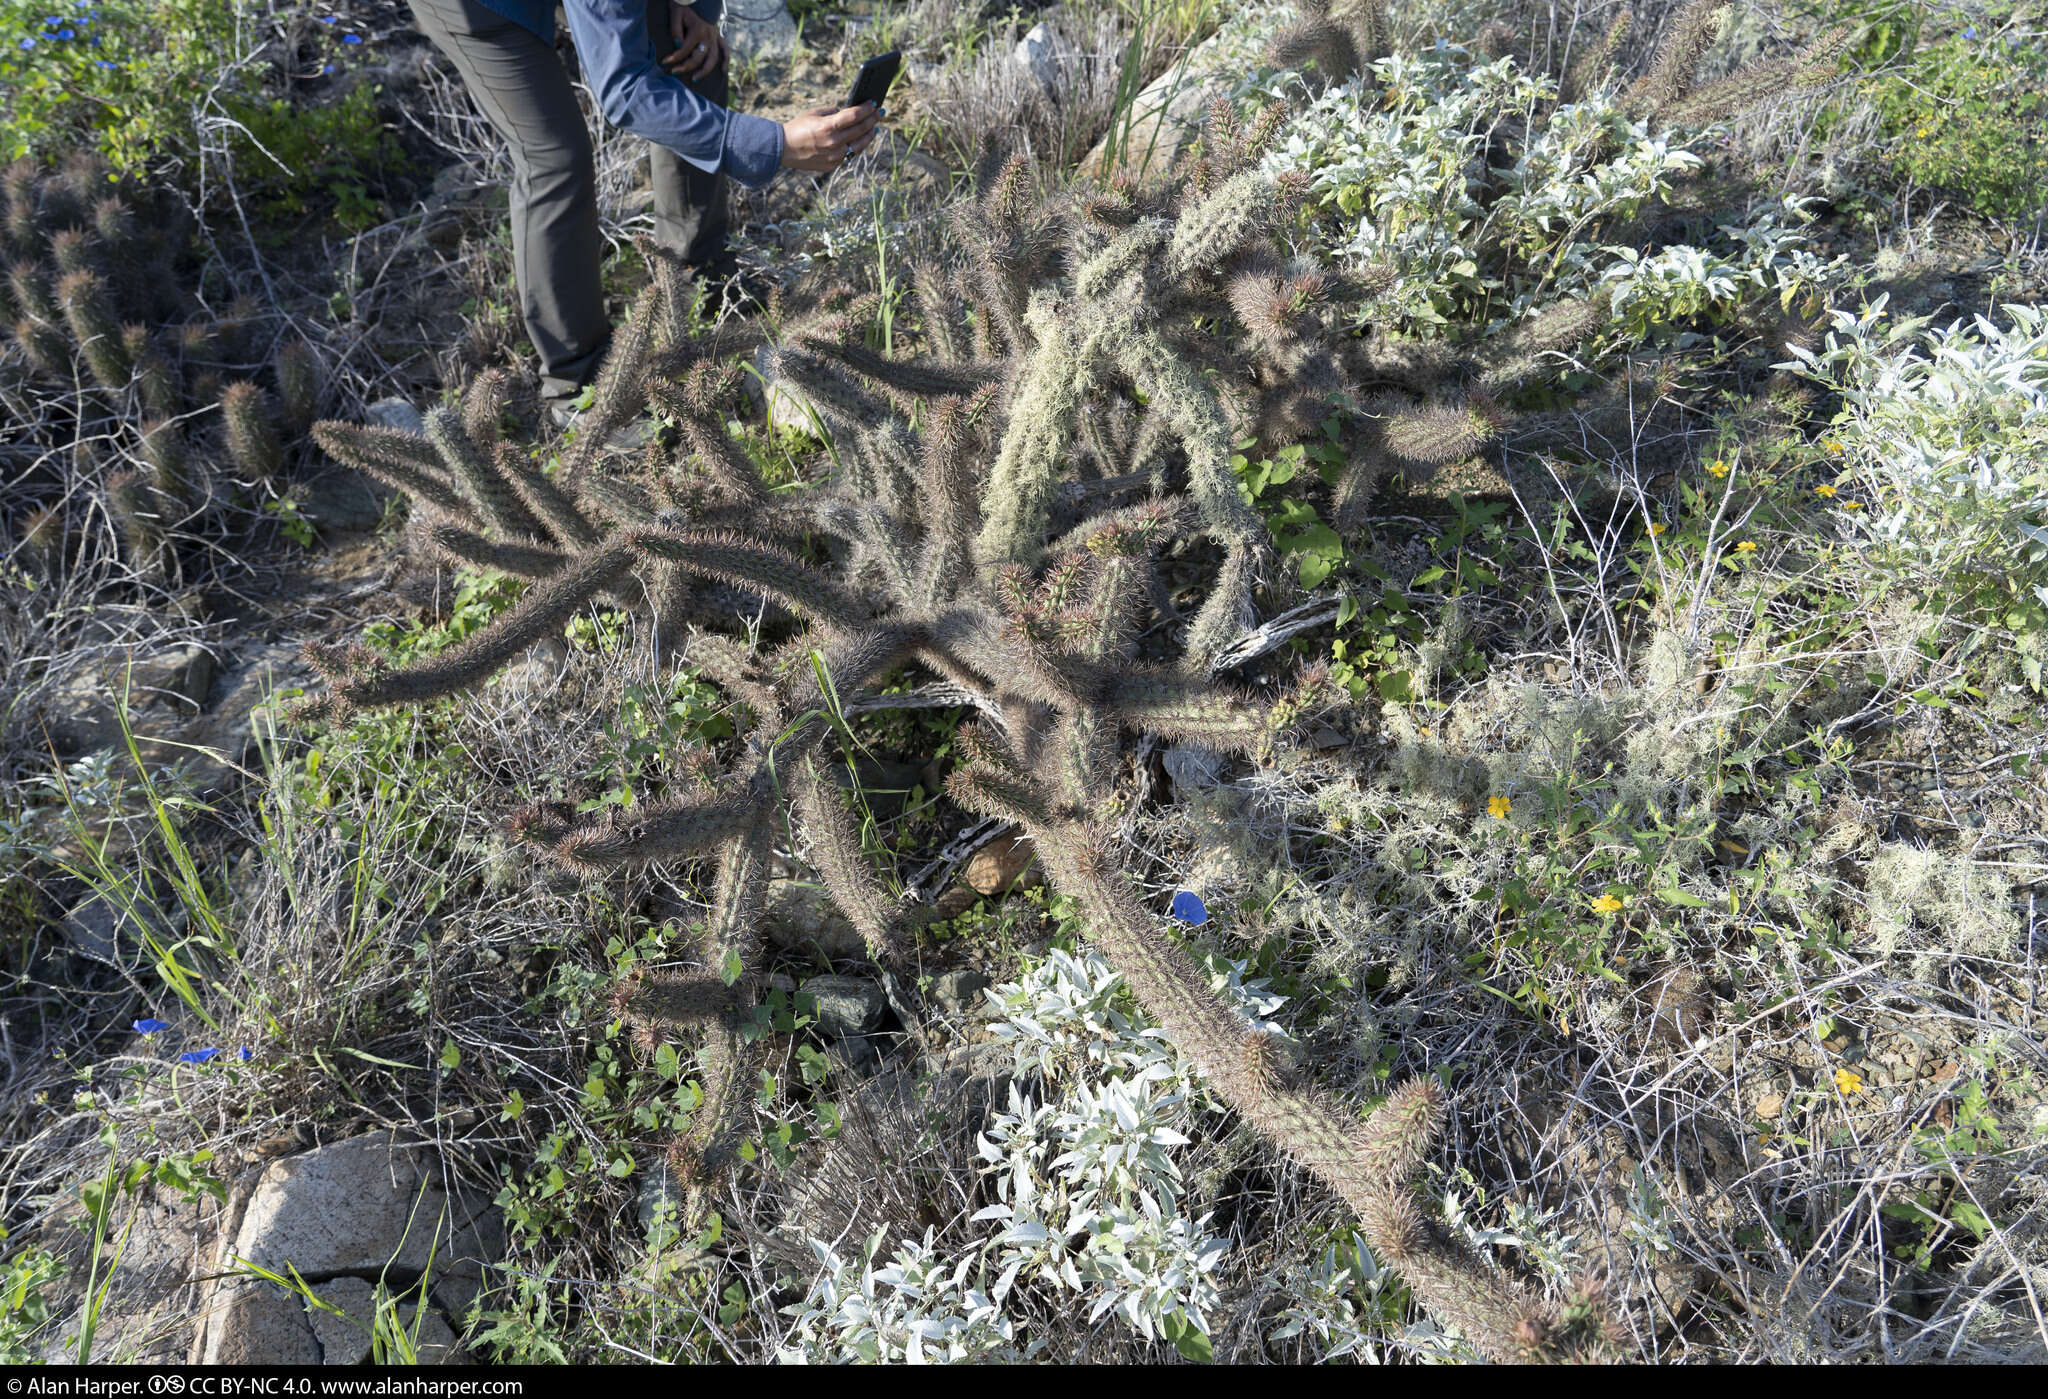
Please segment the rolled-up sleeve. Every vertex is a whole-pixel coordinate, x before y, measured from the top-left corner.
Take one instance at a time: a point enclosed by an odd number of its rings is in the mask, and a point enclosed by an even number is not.
[[[579,61],[608,122],[672,151],[691,164],[708,172],[724,173],[752,188],[766,184],[779,169],[783,152],[782,128],[775,121],[731,111],[703,98],[660,68],[646,25],[646,0],[569,0],[564,6]]]

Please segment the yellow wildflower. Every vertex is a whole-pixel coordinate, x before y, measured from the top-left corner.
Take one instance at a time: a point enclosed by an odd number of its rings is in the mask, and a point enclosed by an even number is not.
[[[1834,486],[1824,484],[1813,487],[1814,493],[1824,499],[1833,499],[1837,494],[1837,490]]]
[[[1736,545],[1737,552],[1742,553],[1751,553],[1756,551],[1757,546],[1753,541],[1743,540]]]
[[[1506,819],[1511,811],[1510,800],[1504,796],[1495,796],[1488,799],[1488,809],[1491,816],[1496,819]]]
[[[1830,438],[1823,441],[1821,445],[1829,454],[1838,457],[1844,455],[1845,449],[1843,445],[1839,440]]]
[[[1621,911],[1624,906],[1624,901],[1617,897],[1610,895],[1604,895],[1592,900],[1591,907],[1594,912],[1602,914],[1609,914]]]
[[[1571,1031],[1569,1021],[1567,1016],[1561,1014],[1559,1018],[1559,1028],[1561,1033],[1566,1037],[1570,1037]]]
[[[1864,1089],[1864,1082],[1857,1073],[1847,1068],[1838,1068],[1834,1075],[1835,1086],[1845,1095],[1859,1095]]]
[[[1652,523],[1649,527],[1649,532],[1652,537],[1660,536],[1667,531],[1668,525],[1661,523]]]
[[[1844,509],[1855,510],[1862,508],[1860,502],[1851,500],[1842,502]]]
[[[1710,475],[1718,479],[1724,478],[1729,474],[1730,468],[1725,461],[1717,459],[1709,465],[1707,469]]]

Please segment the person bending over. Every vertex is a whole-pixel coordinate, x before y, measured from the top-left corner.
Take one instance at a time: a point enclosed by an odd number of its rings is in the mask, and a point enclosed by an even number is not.
[[[830,172],[867,147],[876,126],[874,103],[847,109],[823,108],[782,123],[729,110],[727,49],[718,29],[724,0],[561,0],[580,65],[607,121],[649,142],[657,238],[709,285],[731,287],[738,267],[729,249],[728,176],[751,188],[764,186],[779,169]],[[525,327],[542,363],[542,396],[557,418],[597,370],[611,334],[600,285],[601,244],[593,153],[566,68],[554,48],[556,0],[409,0],[418,26],[454,64],[479,108],[510,148],[514,170],[510,206],[515,272]]]

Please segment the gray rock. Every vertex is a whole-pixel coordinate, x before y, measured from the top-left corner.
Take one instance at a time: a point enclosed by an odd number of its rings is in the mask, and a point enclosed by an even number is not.
[[[825,1045],[824,1054],[828,1065],[835,1076],[843,1082],[858,1082],[869,1078],[880,1065],[882,1056],[875,1036],[855,1035],[842,1039],[833,1039]]]
[[[393,396],[372,403],[365,410],[365,419],[369,424],[415,435],[424,436],[424,417],[418,408],[405,398]]]
[[[794,54],[797,37],[797,26],[785,0],[728,0],[718,27],[733,57],[757,60],[767,58],[787,60]]]
[[[241,1258],[284,1276],[293,1267],[309,1281],[326,1281],[345,1273],[411,1283],[432,1263],[431,1291],[451,1315],[460,1315],[481,1288],[486,1270],[503,1249],[503,1220],[482,1194],[446,1195],[427,1146],[399,1141],[386,1131],[342,1141],[272,1163],[261,1176],[243,1214],[234,1249]]]
[[[635,1215],[642,1238],[651,1238],[657,1221],[657,1212],[665,1202],[671,1206],[670,1221],[672,1226],[679,1226],[686,1206],[684,1185],[673,1176],[664,1158],[656,1157],[642,1177],[636,1194]]]
[[[1241,76],[1234,66],[1210,68],[1206,54],[1221,36],[1214,36],[1199,46],[1186,65],[1173,65],[1139,93],[1131,107],[1132,118],[1127,129],[1107,134],[1084,158],[1079,169],[1084,173],[1106,181],[1121,175],[1136,179],[1171,168],[1183,149],[1198,136],[1202,118],[1213,101],[1229,94]],[[1111,135],[1120,137],[1114,160],[1110,152]]]
[[[865,1035],[878,1027],[886,1008],[886,998],[881,986],[862,978],[838,975],[820,975],[801,983],[801,992],[812,997],[815,1003],[815,1017],[819,1031],[830,1038],[848,1040]]]
[[[199,713],[214,682],[217,667],[213,653],[197,643],[180,643],[152,651],[128,647],[104,656],[71,674],[54,689],[43,705],[50,736],[61,752],[83,753],[122,743],[119,706],[125,692],[130,730],[139,740],[167,736],[179,721]]]
[[[374,1359],[377,1306],[376,1289],[366,1280],[348,1277],[310,1288],[314,1297],[346,1314],[341,1316],[309,1304],[305,1309],[325,1365],[362,1365]],[[402,1303],[396,1307],[396,1321],[404,1330],[419,1364],[463,1363],[466,1359],[446,1318],[430,1307],[422,1314],[415,1303]],[[402,1363],[402,1354],[387,1348],[384,1363]]]
[[[321,1363],[320,1345],[302,1299],[281,1287],[263,1280],[239,1278],[224,1281],[214,1300],[201,1361],[208,1365],[250,1365],[261,1364],[312,1365]]]
[[[793,877],[771,879],[765,899],[763,925],[768,940],[779,948],[800,951],[814,949],[832,961],[865,956],[865,940],[816,883]]]
[[[372,528],[383,519],[384,501],[376,489],[354,470],[336,469],[321,474],[295,487],[294,494],[300,513],[322,531],[340,533]]]
[[[1067,76],[1077,57],[1072,44],[1041,21],[1033,26],[1018,43],[1013,53],[1013,61],[1049,91],[1058,91],[1066,85]]]
[[[1175,796],[1211,789],[1219,783],[1224,764],[1223,756],[1211,750],[1196,745],[1177,743],[1166,748],[1161,756],[1162,765],[1173,784]]]
[[[744,381],[746,392],[758,396],[765,393],[767,418],[771,428],[778,431],[797,431],[813,437],[818,435],[822,420],[800,387],[776,376],[773,371],[772,347],[764,347],[755,354],[753,362],[759,377],[748,375]]]
[[[322,1364],[349,1365],[365,1363],[372,1354],[375,1311],[375,1290],[369,1282],[356,1278],[339,1278],[311,1289],[314,1297],[346,1314],[337,1316],[318,1307],[306,1305],[307,1318],[320,1350]]]
[[[182,907],[171,916],[146,898],[137,899],[133,906],[97,893],[66,912],[62,921],[63,932],[75,950],[104,963],[134,969],[148,950],[145,932],[162,943],[175,935],[185,920]]]
[[[219,685],[220,697],[209,710],[180,729],[174,738],[189,747],[164,751],[194,763],[196,783],[202,795],[217,793],[233,785],[237,773],[257,757],[256,728],[259,722],[274,722],[274,707],[283,697],[304,689],[313,678],[295,643],[283,642],[257,648],[239,656]]]
[[[83,1210],[50,1221],[20,1242],[50,1248],[66,1269],[43,1293],[52,1321],[41,1342],[45,1363],[68,1363],[77,1360],[72,1341],[77,1335],[89,1286],[105,1288],[91,1360],[103,1363],[184,1364],[190,1355],[193,1316],[200,1306],[199,1280],[213,1258],[218,1203],[208,1196],[194,1202],[172,1197],[150,1197],[120,1209],[115,1220],[126,1237],[120,1247],[103,1250],[96,1274],[91,1260],[91,1231],[79,1228]]]
[[[981,993],[992,984],[990,976],[968,967],[945,972],[934,980],[931,995],[932,1004],[942,1011],[955,1016],[965,1016],[977,1012],[984,1004]]]

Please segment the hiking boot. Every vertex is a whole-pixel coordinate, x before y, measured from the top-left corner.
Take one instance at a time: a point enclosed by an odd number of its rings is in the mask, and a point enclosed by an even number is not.
[[[614,431],[606,440],[606,447],[627,452],[642,449],[654,436],[659,427],[650,414],[644,413]],[[586,402],[586,396],[580,395],[574,399],[557,399],[545,404],[548,419],[559,430],[580,432],[589,408],[576,406]]]

